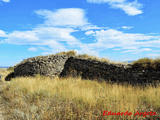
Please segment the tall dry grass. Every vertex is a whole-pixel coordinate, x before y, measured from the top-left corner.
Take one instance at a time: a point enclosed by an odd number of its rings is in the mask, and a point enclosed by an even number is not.
[[[147,112],[152,111],[160,113],[160,87],[155,88],[150,86],[144,88],[138,87],[134,87],[130,85],[123,85],[111,84],[104,82],[99,83],[95,81],[86,80],[82,80],[79,78],[67,78],[61,79],[57,77],[53,79],[45,77],[39,76],[34,77],[23,77],[14,79],[10,82],[7,82],[3,88],[2,92],[0,93],[1,99],[5,105],[6,109],[7,119],[20,120],[81,120],[97,120],[101,119],[112,120],[119,119],[123,120],[134,119],[147,119],[143,116],[139,117],[135,117],[131,116],[131,118],[123,115],[121,118],[114,116],[103,116],[103,111],[106,110],[114,112],[124,112],[128,111],[134,113],[138,111],[143,112]]]
[[[7,74],[8,74],[12,71],[5,69],[7,68],[0,68],[1,81],[5,81],[4,80]]]
[[[113,64],[128,64],[126,62],[114,61],[112,61],[106,58],[100,58],[96,56],[92,56],[87,54],[78,54],[76,51],[72,50],[71,51],[61,52],[60,52],[54,55],[62,55],[73,56],[80,59],[93,60],[97,61],[102,62]]]
[[[159,69],[160,65],[160,58],[153,59],[151,58],[140,58],[142,59],[137,59],[139,60],[132,62],[134,63],[132,63],[134,67],[135,65],[141,67],[146,68]]]

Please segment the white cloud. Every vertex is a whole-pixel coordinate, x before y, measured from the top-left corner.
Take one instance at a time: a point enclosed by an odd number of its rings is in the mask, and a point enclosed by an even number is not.
[[[54,53],[67,50],[66,47],[66,46],[70,46],[70,47],[74,46],[79,45],[79,41],[73,36],[70,34],[75,31],[76,30],[74,30],[70,28],[65,28],[47,27],[38,27],[36,28],[35,28],[31,31],[14,31],[7,36],[5,40],[5,43],[21,45],[34,45],[36,47],[43,46],[47,46],[49,48],[48,52],[53,53]],[[30,48],[29,51],[35,51],[35,48]],[[45,49],[44,51],[46,51]]]
[[[5,32],[6,31],[0,30],[0,37],[6,37],[7,36]]]
[[[152,51],[152,49],[148,48],[138,48],[134,49],[131,49],[122,51],[122,53],[130,53],[135,54],[147,51]]]
[[[10,0],[1,0],[4,2],[10,2]]]
[[[124,26],[120,27],[123,29],[127,29],[128,30],[133,28],[133,26]]]
[[[45,24],[45,25],[54,26],[83,26],[87,24],[88,24],[88,22],[85,16],[85,13],[83,9],[75,8],[69,8],[65,9],[59,9],[55,11],[44,10],[40,10],[36,11],[37,14],[42,16],[46,19]]]
[[[51,47],[56,46],[58,49],[58,47],[64,50],[65,48],[63,44],[67,44],[68,45],[73,46],[81,44],[71,33],[78,31],[70,26],[72,26],[79,27],[85,25],[89,25],[85,16],[85,11],[84,13],[83,9],[73,8],[69,8],[67,9],[59,9],[55,11],[43,10],[36,11],[36,12],[38,15],[42,15],[45,19],[44,23],[36,27],[29,31],[14,31],[10,33],[6,36],[5,42],[13,44],[20,44],[39,45],[46,45]],[[2,35],[2,33],[4,37],[5,33],[2,31],[0,31],[0,35]]]
[[[141,9],[142,5],[139,3],[135,1],[134,2],[126,3],[115,4],[111,4],[111,7],[121,9],[127,14],[131,16],[135,16],[136,15],[144,13],[143,12]]]
[[[29,48],[28,47],[28,51],[36,52],[37,50],[37,48],[33,47]]]
[[[109,4],[112,8],[117,9],[121,9],[122,10],[127,14],[131,16],[135,16],[136,15],[141,14],[144,12],[140,9],[142,8],[142,4],[138,3],[137,0],[133,1],[134,2],[129,2],[126,0],[87,0],[87,2],[92,3],[102,4],[105,3]]]
[[[66,28],[50,27],[39,27],[37,28],[36,28],[33,30],[39,38],[41,40],[52,40],[60,42],[67,42],[69,44],[76,44],[77,40],[74,36],[73,36],[70,34],[74,32],[77,31],[71,28]]]
[[[76,49],[81,53],[88,53],[93,55],[97,55],[102,51],[112,48],[114,50],[118,47],[121,53],[133,53],[135,54],[146,51],[151,51],[153,50],[149,47],[158,48],[160,47],[160,36],[149,35],[132,33],[124,33],[124,32],[113,29],[103,30],[95,30],[97,31],[90,30],[85,32],[86,37],[87,36],[91,36],[95,38],[96,42],[87,43],[83,43],[71,34],[71,33],[78,32],[72,28],[68,28],[48,27],[37,27],[30,31],[15,31],[9,34],[5,40],[5,42],[12,44],[22,44],[42,46],[47,46],[51,49],[47,50],[44,50],[45,52],[50,53],[54,53],[62,51],[65,51],[72,48]],[[30,51],[35,50],[30,48]]]
[[[105,50],[109,48],[111,48],[115,49],[116,47],[120,48],[118,49],[125,52],[139,53],[138,52],[150,51],[153,50],[149,47],[158,48],[160,47],[160,36],[155,36],[143,34],[129,33],[124,33],[124,32],[113,29],[109,29],[107,30],[102,30],[96,31],[93,33],[92,31],[88,31],[88,35],[94,36],[97,42],[92,43],[88,44],[88,48],[93,49],[97,51]]]
[[[85,35],[90,35],[95,34],[95,32],[91,30],[92,31],[89,31],[85,32]]]
[[[108,27],[99,27],[95,25],[89,24],[82,26],[79,28],[83,31],[91,30],[95,30],[108,29]]]
[[[68,45],[73,46],[79,44],[79,42],[75,37],[70,34],[73,32],[75,32],[75,30],[70,28],[65,28],[47,27],[38,27],[36,28],[35,28],[31,31],[13,31],[12,33],[8,34],[7,39],[6,37],[5,42],[12,44],[18,44],[22,45],[26,44],[31,45],[45,45],[50,47],[51,48],[57,48],[62,49],[62,47],[64,51],[65,47],[61,42],[63,42],[67,44]]]
[[[85,18],[85,13],[83,10],[83,9],[70,8],[68,9],[61,9],[54,11],[45,10],[41,10],[36,12],[38,15],[42,15],[45,19],[44,23],[39,25],[35,27],[31,30],[27,31],[15,31],[11,32],[6,35],[4,31],[1,30],[0,32],[0,36],[4,36],[5,40],[4,38],[3,43],[15,44],[20,45],[33,45],[38,47],[41,46],[46,46],[50,49],[48,50],[44,50],[48,53],[53,53],[63,51],[70,49],[78,48],[79,45],[80,47],[82,43],[75,37],[71,34],[78,31],[76,30],[84,26],[90,25],[87,21],[86,16]],[[36,50],[32,48],[31,48],[27,50]]]
[[[25,44],[34,42],[39,40],[39,39],[36,35],[35,31],[13,31],[13,32],[7,35],[7,39],[5,41],[9,43],[16,44]]]
[[[158,53],[150,53],[152,54],[147,54],[148,57],[159,58],[160,58],[160,54]]]
[[[90,23],[88,23],[83,10],[79,9],[75,9],[78,10],[82,11],[83,15],[79,14],[82,17],[76,17],[78,18],[82,18],[79,23],[78,21],[74,23],[68,20],[73,20],[73,16],[79,16],[77,15],[69,15],[68,18],[65,17],[67,21],[63,23],[64,19],[62,16],[62,12],[60,11],[69,11],[72,9],[60,9],[60,10],[54,11],[49,11],[47,10],[48,13],[44,14],[44,11],[42,10],[37,13],[40,14],[45,18],[45,19],[44,23],[35,27],[31,30],[25,31],[15,31],[8,33],[6,33],[2,30],[0,30],[0,37],[5,38],[3,41],[6,43],[24,45],[31,45],[35,46],[28,49],[28,50],[35,51],[35,48],[39,49],[39,47],[46,48],[42,50],[45,52],[43,53],[54,53],[68,50],[73,49],[77,50],[81,53],[88,53],[93,55],[97,55],[103,51],[104,51],[110,48],[111,49],[116,50],[117,47],[120,51],[118,52],[129,53],[137,53],[147,51],[145,52],[150,52],[153,50],[150,48],[159,48],[160,46],[160,35],[156,34],[156,35],[147,34],[131,33],[126,33],[119,30],[106,28],[107,27],[99,27]],[[72,33],[75,33],[78,32],[84,33],[85,38],[92,38],[92,42],[88,40],[87,42],[82,41],[75,37]],[[129,26],[123,26],[123,29],[128,29]],[[59,24],[62,23],[61,25]]]

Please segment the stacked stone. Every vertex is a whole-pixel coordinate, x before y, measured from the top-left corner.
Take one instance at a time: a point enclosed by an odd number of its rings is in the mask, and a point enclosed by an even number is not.
[[[36,76],[34,75],[39,74],[41,75],[53,77],[60,74],[64,67],[64,65],[67,60],[70,56],[64,55],[52,55],[48,56],[42,56],[30,58],[23,61],[19,64],[14,67],[14,72],[10,74],[6,77],[7,82],[8,81],[12,78],[20,76]]]
[[[108,81],[110,80],[115,82],[119,82],[126,81],[125,76],[125,74],[124,74],[127,68],[129,68],[129,65],[117,64],[113,64],[105,62],[95,61],[97,60],[91,60],[81,59],[74,57],[70,57],[66,62],[63,70],[60,76],[64,77],[65,76],[80,76],[84,79],[91,79],[104,80]]]
[[[79,76],[83,78],[84,79],[91,79],[102,80],[121,83],[122,82],[127,82],[133,84],[139,84],[151,83],[155,82],[160,81],[160,69],[157,67],[156,69],[150,68],[145,68],[138,66],[137,66],[130,64],[125,65],[123,64],[115,64],[104,62],[103,62],[96,60],[80,58],[76,56],[64,55],[52,55],[48,56],[42,56],[30,58],[23,61],[19,64],[14,67],[14,72],[10,74],[6,77],[6,80],[10,80],[12,78],[20,76],[34,76],[37,74],[53,77],[56,76],[64,77],[69,76],[77,77]]]
[[[136,68],[131,64],[124,65],[122,64],[111,64],[109,63],[92,60],[80,59],[74,58],[76,57],[71,57],[66,61],[65,66],[60,76],[64,77],[65,76],[80,76],[85,79],[95,79],[99,81],[102,80],[120,83],[126,82],[132,84],[141,84],[156,83],[160,81],[160,70],[154,69],[139,68],[141,67]]]

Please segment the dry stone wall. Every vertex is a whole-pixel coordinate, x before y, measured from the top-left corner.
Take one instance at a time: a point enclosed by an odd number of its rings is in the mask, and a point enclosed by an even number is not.
[[[91,60],[79,59],[72,57],[66,61],[66,62],[63,70],[60,75],[61,76],[80,76],[85,79],[91,79],[104,80],[113,82],[117,82],[122,83],[120,82],[125,82],[133,84],[137,84],[154,83],[160,80],[160,70],[148,68],[143,68],[138,66],[134,66],[130,64],[126,65],[120,64],[110,64],[108,63]]]
[[[133,84],[141,83],[139,84],[151,83],[155,82],[160,81],[160,68],[155,69],[151,68],[145,68],[138,66],[130,64],[125,65],[121,64],[113,64],[105,62],[102,62],[95,60],[82,59],[75,56],[59,55],[52,55],[48,56],[44,56],[31,58],[25,60],[16,66],[15,67],[14,72],[10,74],[6,77],[6,80],[10,80],[12,78],[19,76],[33,76],[37,74],[54,77],[54,76],[58,76],[62,77],[71,76],[76,77],[80,76],[85,79],[93,79],[109,81],[116,82],[127,82]]]
[[[23,61],[19,64],[15,66],[14,71],[14,72],[9,74],[9,75],[5,78],[7,82],[8,81],[12,78],[22,76],[33,76],[37,74],[43,75],[45,76],[49,76],[53,77],[57,75],[58,76],[60,74],[64,67],[64,65],[67,60],[70,56],[64,55],[51,55],[49,56],[42,56],[30,58]]]

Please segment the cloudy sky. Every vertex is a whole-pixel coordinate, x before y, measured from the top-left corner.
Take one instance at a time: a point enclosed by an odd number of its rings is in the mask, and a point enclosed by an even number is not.
[[[0,0],[0,66],[8,66],[13,65],[26,58],[41,55],[45,55],[59,52],[63,51],[74,50],[81,54],[85,53],[96,56],[108,58],[112,60],[118,61],[135,60],[144,57],[151,57],[155,58],[160,56],[160,14],[159,9],[160,1],[156,0],[152,1],[153,0]]]

